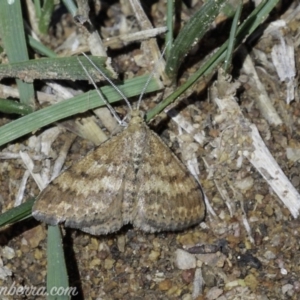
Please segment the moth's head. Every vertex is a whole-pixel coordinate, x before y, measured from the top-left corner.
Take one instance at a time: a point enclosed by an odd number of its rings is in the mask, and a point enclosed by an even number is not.
[[[144,121],[144,113],[141,111],[137,109],[135,109],[131,111],[130,116],[130,123],[132,124],[136,124],[143,123]]]

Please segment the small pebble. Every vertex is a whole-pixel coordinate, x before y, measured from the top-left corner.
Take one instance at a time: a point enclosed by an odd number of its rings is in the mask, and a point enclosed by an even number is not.
[[[124,235],[121,235],[117,237],[117,242],[118,250],[121,252],[125,252],[125,250],[126,240]]]
[[[184,300],[193,300],[192,295],[190,294],[184,294],[181,299]]]
[[[292,284],[286,284],[284,285],[283,285],[281,289],[283,294],[285,294],[290,291],[293,291],[294,287]]]
[[[183,250],[179,249],[177,249],[175,253],[175,263],[178,268],[184,270],[188,269],[192,269],[196,267],[196,260],[195,256]]]
[[[264,253],[264,257],[269,260],[275,259],[276,257],[276,256],[272,251],[268,250]]]
[[[186,269],[188,270],[183,270],[181,275],[184,282],[188,284],[192,282],[194,280],[195,270],[196,269]]]
[[[105,259],[104,263],[104,267],[107,271],[108,270],[112,269],[113,265],[114,265],[115,261],[116,260],[112,259],[106,258],[108,259]]]
[[[246,285],[253,291],[256,290],[257,287],[259,283],[257,280],[257,278],[252,274],[250,274],[246,276],[244,280]]]
[[[241,190],[244,191],[246,191],[252,188],[254,184],[254,181],[252,177],[249,176],[240,180],[235,181],[235,186]]]
[[[149,255],[149,259],[152,261],[157,261],[160,256],[160,251],[158,251],[152,250]]]
[[[223,293],[223,290],[219,288],[215,287],[213,287],[207,292],[206,297],[206,299],[211,300],[213,300],[219,298],[219,295],[220,297]]]
[[[267,215],[267,216],[271,217],[274,213],[272,205],[268,204],[265,208],[265,212]]]
[[[96,259],[92,259],[89,264],[90,268],[92,268],[96,266],[99,266],[101,264],[101,260],[98,258],[94,258]]]
[[[160,291],[165,291],[169,290],[172,286],[172,282],[168,279],[166,279],[162,281],[158,284],[158,287]]]
[[[31,248],[36,248],[45,237],[46,236],[44,230],[42,226],[37,226],[23,233],[24,238],[26,239]]]
[[[34,257],[37,261],[38,260],[42,259],[45,253],[44,251],[39,249],[35,249],[34,253]]]
[[[10,248],[12,247],[5,246],[4,248],[3,246],[1,253],[2,251],[2,255],[4,259],[5,258],[9,260],[15,257],[15,253],[14,249]]]

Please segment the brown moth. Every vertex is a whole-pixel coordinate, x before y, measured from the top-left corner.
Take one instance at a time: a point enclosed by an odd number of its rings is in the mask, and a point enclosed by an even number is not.
[[[73,165],[51,182],[40,194],[32,209],[32,215],[38,220],[53,225],[64,223],[66,227],[76,228],[88,233],[95,235],[105,234],[117,231],[124,225],[130,223],[134,226],[146,232],[171,231],[184,229],[201,222],[205,214],[205,207],[201,187],[195,179],[186,168],[158,136],[145,123],[139,109],[131,110],[129,124],[123,131],[106,141]]]

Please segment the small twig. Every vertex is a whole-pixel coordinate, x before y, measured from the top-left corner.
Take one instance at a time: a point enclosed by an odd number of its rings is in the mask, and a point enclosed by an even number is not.
[[[143,42],[141,47],[144,53],[145,58],[146,57],[153,57],[153,62],[156,62],[160,60],[157,69],[158,74],[159,74],[165,83],[169,82],[169,80],[165,73],[165,61],[160,59],[161,54],[159,48],[157,44],[156,39],[152,38],[148,40]],[[154,28],[153,27],[147,16],[144,11],[139,0],[130,0],[130,2],[136,17],[142,30],[146,30]]]

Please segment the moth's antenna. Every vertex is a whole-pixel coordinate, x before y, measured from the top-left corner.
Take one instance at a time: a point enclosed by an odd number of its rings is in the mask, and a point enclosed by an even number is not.
[[[95,69],[109,82],[124,100],[128,106],[131,111],[132,111],[132,107],[126,96],[124,94],[112,81],[95,63],[84,53],[82,53]]]
[[[120,118],[114,109],[110,104],[105,98],[100,90],[97,86],[95,82],[83,64],[79,57],[77,57],[78,61],[85,72],[87,76],[92,83],[100,98],[106,105],[119,124],[119,125],[124,126],[124,121],[120,119]],[[85,56],[94,67],[98,67],[89,59],[91,58],[88,57],[83,53]],[[102,70],[101,73],[101,75],[107,80],[108,80],[107,76],[103,74]],[[121,96],[124,97],[122,93],[121,92]],[[99,68],[97,68],[97,71],[99,71]],[[110,82],[111,84],[111,81]],[[115,85],[114,86],[115,88]]]
[[[165,46],[159,58],[159,60],[155,63],[154,67],[145,84],[140,94],[137,104],[137,109],[139,109],[140,104],[143,97],[148,86],[156,71],[156,67],[158,63],[162,60],[164,54],[165,54],[167,47],[169,43],[169,41]]]

